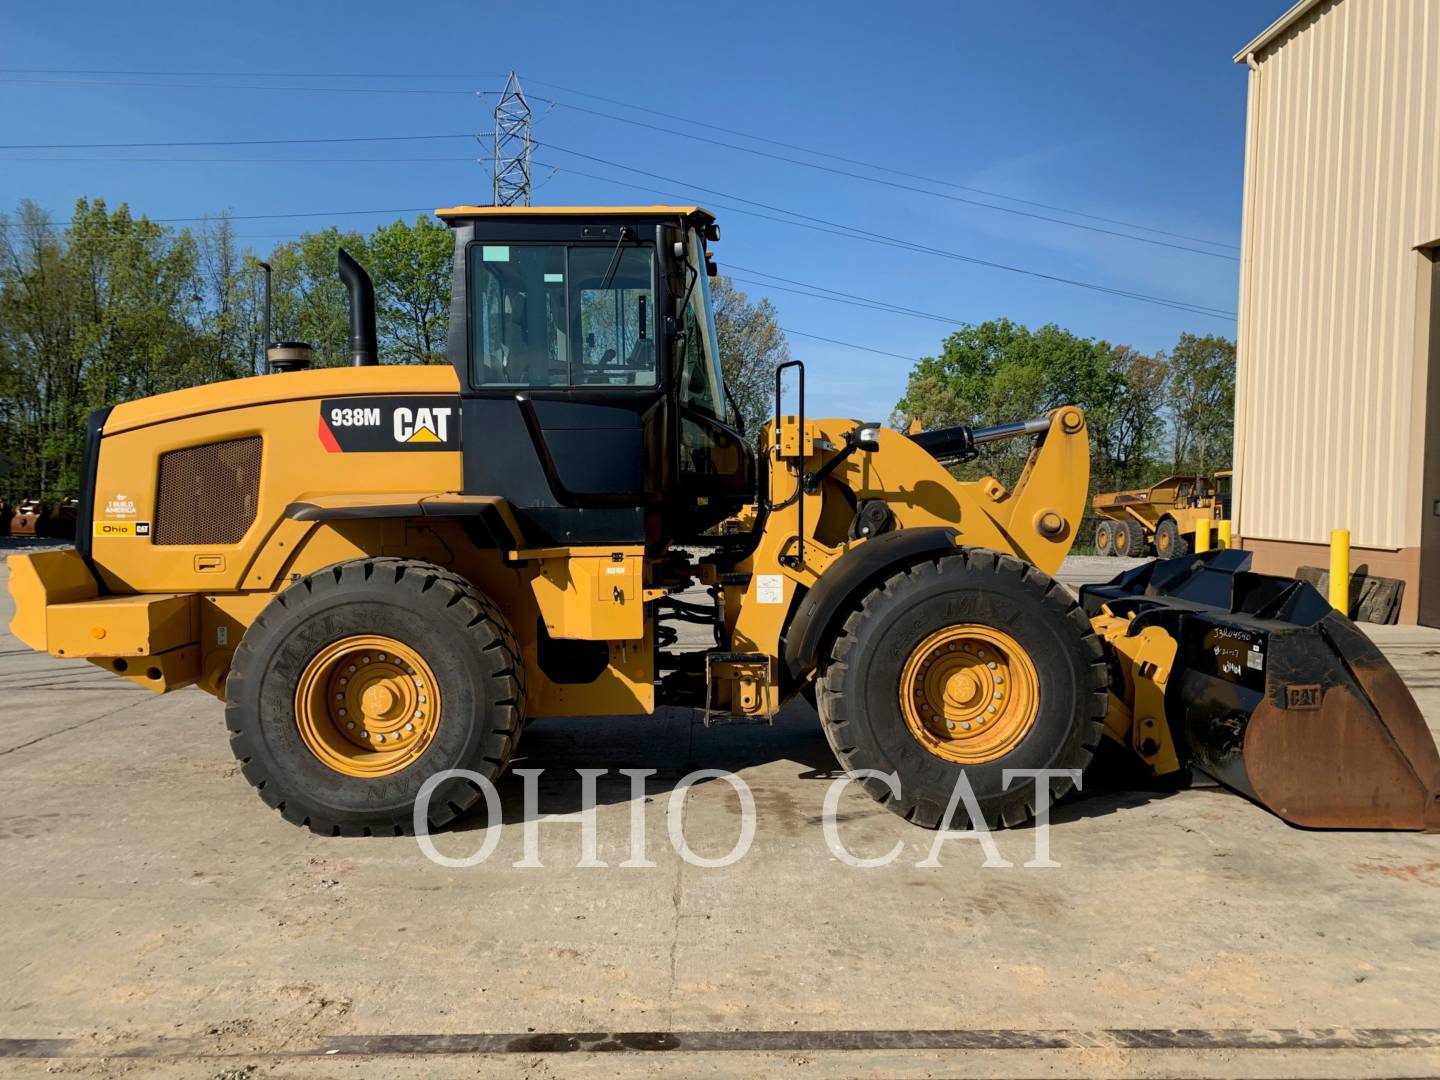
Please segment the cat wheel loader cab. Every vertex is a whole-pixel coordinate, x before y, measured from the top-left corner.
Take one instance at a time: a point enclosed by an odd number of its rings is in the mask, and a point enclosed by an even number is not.
[[[90,417],[75,548],[10,557],[14,634],[32,648],[90,661],[159,693],[193,684],[222,699],[233,749],[249,782],[289,820],[326,833],[409,832],[425,780],[451,769],[494,778],[508,765],[526,722],[561,716],[647,715],[662,706],[692,707],[705,722],[768,722],[792,695],[813,695],[827,740],[877,799],[919,825],[1021,822],[1036,810],[1038,781],[1062,795],[1107,737],[1159,775],[1195,766],[1299,824],[1440,828],[1440,759],[1403,684],[1353,626],[1302,583],[1248,574],[1238,553],[1218,552],[1133,571],[1078,601],[1053,580],[1085,511],[1089,455],[1084,415],[1070,406],[1024,421],[905,434],[862,419],[807,417],[802,363],[776,371],[774,417],[747,437],[723,384],[708,285],[718,227],[699,207],[511,208],[459,206],[440,211],[455,239],[448,365],[379,366],[372,287],[362,267],[342,251],[337,266],[350,294],[352,367],[312,370],[304,342],[275,343],[270,374],[115,405]],[[948,469],[1002,438],[1031,442],[1019,481],[958,481]],[[440,826],[479,799],[477,786],[453,777],[433,791],[428,820]],[[680,649],[679,623],[702,624],[713,644]],[[975,800],[955,811],[962,776]]]

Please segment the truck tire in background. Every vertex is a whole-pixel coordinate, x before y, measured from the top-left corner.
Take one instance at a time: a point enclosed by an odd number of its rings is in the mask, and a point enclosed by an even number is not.
[[[844,621],[818,679],[818,710],[827,739],[844,768],[897,774],[899,792],[874,778],[862,785],[892,811],[925,828],[940,827],[962,772],[968,779],[987,825],[1018,825],[1033,816],[1036,800],[1033,778],[1004,783],[1005,769],[1084,769],[1100,740],[1107,703],[1107,671],[1101,645],[1071,593],[1036,568],[991,550],[964,549],[899,570],[866,594]],[[947,827],[963,829],[968,818],[962,802]],[[1053,797],[1070,791],[1070,780],[1051,781]]]
[[[524,669],[517,640],[500,610],[462,578],[436,565],[401,558],[368,558],[337,564],[306,576],[273,598],[243,636],[227,682],[226,720],[234,752],[248,781],[288,820],[326,835],[411,834],[416,796],[426,779],[443,770],[467,769],[493,781],[504,770],[517,744],[524,717]],[[449,823],[477,801],[481,788],[457,776],[436,787],[427,817],[432,827]]]
[[[1167,559],[1181,557],[1189,553],[1190,544],[1182,534],[1176,521],[1168,517],[1161,520],[1155,529],[1154,542],[1156,556],[1161,559]]]
[[[1137,521],[1116,522],[1115,539],[1115,554],[1120,557],[1128,558],[1145,557],[1148,553],[1144,527]]]
[[[1095,547],[1097,555],[1104,556],[1115,556],[1115,523],[1108,519],[1102,519],[1097,525],[1095,535]]]

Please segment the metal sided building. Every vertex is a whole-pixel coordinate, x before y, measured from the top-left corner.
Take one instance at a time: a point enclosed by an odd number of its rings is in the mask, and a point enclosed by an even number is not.
[[[1292,575],[1300,565],[1325,566],[1331,529],[1351,529],[1353,570],[1405,581],[1400,620],[1440,626],[1440,0],[1302,0],[1235,55],[1249,69],[1237,365],[1235,530],[1239,545],[1255,553],[1255,569]]]

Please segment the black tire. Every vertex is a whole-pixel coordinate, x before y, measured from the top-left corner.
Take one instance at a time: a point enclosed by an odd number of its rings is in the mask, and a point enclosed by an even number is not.
[[[1097,555],[1104,556],[1115,556],[1115,523],[1107,518],[1097,524],[1095,535],[1095,546]]]
[[[1168,559],[1182,557],[1189,553],[1190,546],[1185,536],[1181,534],[1177,522],[1169,517],[1160,521],[1155,531],[1154,544],[1157,558]]]
[[[1117,556],[1124,558],[1145,557],[1147,545],[1144,527],[1137,521],[1116,522],[1116,531],[1114,549]]]
[[[245,634],[235,654],[227,685],[226,719],[232,748],[245,776],[266,803],[291,822],[325,835],[405,835],[413,832],[414,800],[425,779],[445,769],[468,769],[494,780],[506,768],[518,740],[524,717],[524,670],[517,641],[501,611],[464,579],[434,564],[389,557],[346,561],[305,576],[272,599]],[[351,776],[325,765],[303,742],[295,716],[296,687],[305,666],[326,644],[357,634],[384,634],[418,652],[433,671],[445,708],[429,744],[420,756],[398,772],[375,778]],[[479,786],[454,777],[434,790],[428,818],[434,828],[450,822],[480,799]]]
[[[880,781],[864,781],[867,790],[892,811],[925,828],[939,827],[961,773],[967,774],[987,826],[1019,825],[1034,815],[1034,780],[1024,779],[1004,787],[1001,773],[1008,768],[1085,769],[1100,741],[1107,704],[1107,673],[1101,644],[1070,592],[1033,566],[984,549],[959,549],[953,553],[901,570],[870,591],[844,621],[818,682],[819,715],[829,743],[845,769],[897,773],[901,792],[898,798]],[[906,660],[931,633],[959,622],[989,626],[1009,634],[1028,654],[1038,673],[1038,714],[1020,743],[997,760],[963,766],[927,750],[906,727],[899,705],[900,682]],[[1070,791],[1071,781],[1061,778],[1050,783],[1055,799]],[[962,829],[966,816],[962,802],[949,827]]]

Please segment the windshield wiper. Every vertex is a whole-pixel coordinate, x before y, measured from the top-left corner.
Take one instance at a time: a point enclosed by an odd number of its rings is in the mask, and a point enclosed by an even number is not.
[[[600,287],[600,291],[608,290],[617,269],[622,248],[626,240],[632,238],[630,226],[621,226],[618,240]]]

